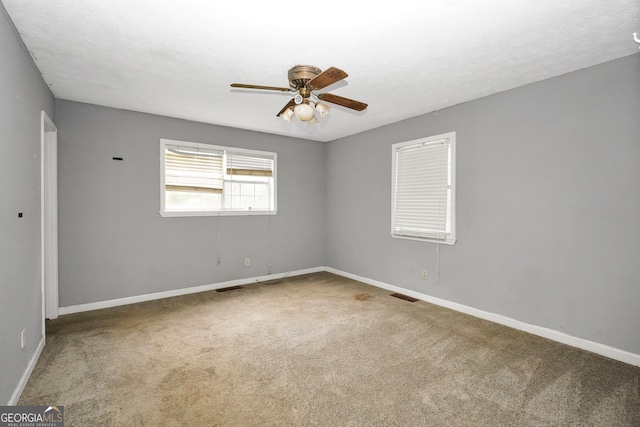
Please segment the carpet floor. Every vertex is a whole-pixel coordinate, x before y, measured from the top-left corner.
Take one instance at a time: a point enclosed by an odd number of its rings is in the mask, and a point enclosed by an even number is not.
[[[213,291],[70,315],[47,322],[47,343],[18,405],[64,405],[66,426],[163,426],[190,425],[225,426],[640,426],[640,368],[421,301],[411,302],[390,296],[390,292],[326,272],[283,279],[269,284],[256,283],[225,292]]]

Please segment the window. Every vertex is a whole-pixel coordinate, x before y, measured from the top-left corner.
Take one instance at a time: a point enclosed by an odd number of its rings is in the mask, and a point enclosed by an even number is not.
[[[393,237],[413,239],[451,244],[455,244],[455,132],[394,144],[392,146],[392,220],[391,233]]]
[[[276,153],[188,142],[160,139],[161,161],[161,216],[247,215],[276,214]]]

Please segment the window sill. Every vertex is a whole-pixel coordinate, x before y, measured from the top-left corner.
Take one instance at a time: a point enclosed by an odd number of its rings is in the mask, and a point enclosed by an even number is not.
[[[405,239],[433,243],[452,245],[454,245],[457,239],[450,236],[444,239],[440,239],[429,237],[421,237],[404,235],[391,233],[391,236],[395,238]]]
[[[159,214],[163,217],[194,217],[209,216],[213,217],[226,216],[240,216],[273,215],[277,215],[277,210],[270,211],[260,210],[254,210],[250,211],[159,211]]]

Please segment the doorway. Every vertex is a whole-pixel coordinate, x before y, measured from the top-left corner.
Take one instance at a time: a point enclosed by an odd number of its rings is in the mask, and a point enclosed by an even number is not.
[[[57,128],[46,112],[42,111],[41,116],[41,249],[41,286],[43,305],[43,337],[44,335],[44,319],[57,319],[59,306],[58,295],[58,226],[57,203]]]

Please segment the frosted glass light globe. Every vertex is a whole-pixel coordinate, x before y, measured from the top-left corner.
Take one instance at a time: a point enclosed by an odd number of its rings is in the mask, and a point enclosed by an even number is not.
[[[288,108],[280,115],[285,121],[290,122],[294,114],[294,113],[293,109],[289,108]]]
[[[314,109],[306,103],[301,103],[303,104],[296,105],[294,109],[294,112],[296,116],[299,120],[303,121],[307,121],[314,117]]]
[[[320,113],[323,118],[327,115],[330,110],[330,108],[328,105],[318,102],[317,102],[315,106],[316,110]]]

